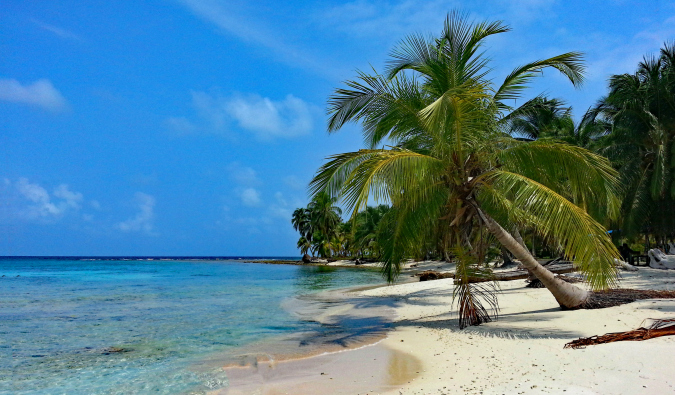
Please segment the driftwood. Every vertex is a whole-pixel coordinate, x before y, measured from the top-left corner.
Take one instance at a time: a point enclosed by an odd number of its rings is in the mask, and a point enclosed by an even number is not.
[[[431,270],[427,270],[422,272],[415,274],[416,276],[420,277],[420,281],[426,281],[447,278],[454,278],[454,274],[452,273],[441,273],[437,271]]]
[[[471,283],[475,283],[493,281],[510,281],[522,279],[527,279],[528,275],[527,271],[519,270],[509,270],[511,271],[506,271],[495,273],[490,277],[469,277],[468,282]],[[442,273],[432,270],[427,270],[414,275],[420,277],[420,281],[425,281],[446,278],[454,278],[454,273]],[[562,264],[552,264],[547,266],[547,269],[556,274],[570,273],[578,270],[570,263],[564,263]],[[562,278],[566,281],[568,279]]]
[[[594,345],[619,341],[640,341],[663,336],[675,335],[675,319],[650,319],[654,322],[645,327],[641,324],[640,328],[631,331],[610,333],[604,335],[585,338],[581,338],[565,344],[564,348],[574,348],[572,349],[584,348],[589,345]]]
[[[486,278],[470,277],[469,280],[470,283],[480,282],[495,281],[510,281],[522,279],[527,279],[528,275],[527,271],[517,270],[511,271],[506,271],[495,273],[493,274],[492,278]],[[547,269],[556,274],[568,273],[572,272],[577,271],[573,264],[555,264],[547,266]]]

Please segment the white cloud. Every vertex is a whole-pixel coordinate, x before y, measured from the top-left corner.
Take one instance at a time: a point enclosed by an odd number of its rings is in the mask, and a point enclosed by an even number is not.
[[[67,102],[58,90],[56,90],[50,81],[46,79],[41,79],[28,85],[23,85],[15,79],[0,79],[0,100],[37,106],[47,110],[57,112],[67,109]]]
[[[385,38],[388,42],[392,40],[400,40],[406,35],[417,32],[428,33],[430,28],[439,31],[442,27],[442,23],[448,11],[456,7],[460,3],[437,0],[427,1],[422,3],[410,0],[398,1],[367,1],[359,0],[353,2],[341,4],[324,11],[317,16],[317,20],[333,29],[337,29],[349,35],[358,37]]]
[[[198,120],[194,122],[184,117],[170,117],[164,121],[165,125],[177,134],[186,134],[198,132],[214,133],[233,138],[233,129],[235,125],[244,130],[252,133],[258,140],[267,141],[279,138],[292,138],[309,134],[313,128],[315,115],[319,112],[318,108],[290,94],[282,100],[274,100],[254,94],[225,97],[216,93],[212,94],[192,91],[192,106],[195,110]]]
[[[233,117],[241,127],[254,133],[259,139],[266,140],[278,137],[287,138],[301,136],[309,133],[313,126],[312,116],[309,106],[303,101],[289,94],[283,101],[275,101],[255,95],[251,95],[247,97],[238,97],[231,100],[227,103],[226,109],[229,115]]]
[[[293,209],[289,206],[287,201],[284,196],[281,192],[276,192],[275,195],[276,203],[270,205],[269,209],[270,215],[277,218],[286,219],[290,221],[292,214]]]
[[[247,12],[232,1],[204,0],[180,0],[192,13],[204,20],[217,26],[221,31],[242,41],[264,49],[265,53],[273,56],[278,60],[292,67],[307,69],[319,75],[330,76],[333,71],[333,62],[327,62],[315,57],[311,50],[305,50],[286,41],[283,37],[293,27],[269,29],[259,16],[259,8],[251,7],[256,13]]]
[[[154,208],[156,201],[154,197],[150,195],[140,192],[136,192],[134,201],[139,211],[135,216],[130,218],[125,221],[117,223],[116,227],[122,231],[127,232],[142,232],[151,235],[155,235],[154,230]]]
[[[339,30],[351,36],[360,37],[383,39],[388,43],[392,40],[397,41],[410,34],[416,33],[429,34],[439,34],[447,14],[453,10],[458,10],[462,12],[473,9],[482,14],[485,10],[485,4],[472,7],[465,2],[454,0],[433,0],[422,2],[411,0],[388,1],[384,0],[358,0],[341,4],[324,10],[316,15],[316,20],[324,26]],[[510,24],[522,24],[536,21],[543,16],[551,17],[550,10],[557,0],[523,0],[511,2],[491,2],[488,10],[491,15],[497,15],[486,19],[492,20],[503,19]],[[482,20],[486,17],[478,15],[474,12],[468,12],[469,20]]]
[[[67,184],[61,184],[53,192],[54,200],[45,188],[36,183],[30,183],[27,178],[20,178],[15,185],[16,189],[22,197],[30,202],[21,212],[23,216],[30,219],[45,218],[57,218],[62,216],[68,211],[76,211],[80,209],[83,198],[82,193],[71,191]]]
[[[597,35],[581,37],[577,37],[578,41],[587,45],[589,53],[594,49],[588,68],[589,78],[594,79],[604,84],[607,78],[612,74],[634,73],[637,69],[639,63],[645,56],[650,54],[658,56],[658,52],[666,40],[675,35],[675,17],[671,17],[658,24],[653,24],[648,29],[640,31],[627,40],[622,37],[610,37],[603,35]]]
[[[50,196],[46,189],[37,184],[32,184],[25,178],[20,178],[16,185],[18,190],[25,198],[34,203],[31,207],[29,216],[33,217],[38,216],[53,216],[60,215],[61,211],[50,200]]]
[[[227,168],[230,178],[234,181],[239,184],[246,185],[256,185],[260,183],[255,170],[250,167],[244,166],[237,162],[232,162]]]
[[[63,199],[64,203],[69,207],[76,209],[80,209],[80,204],[83,200],[83,196],[81,193],[68,190],[68,185],[64,184],[60,184],[54,191],[54,196]]]
[[[176,133],[178,135],[187,135],[192,134],[198,131],[198,127],[186,118],[184,117],[168,117],[164,122],[165,126]]]
[[[305,205],[298,199],[293,199],[290,201],[286,198],[282,192],[275,192],[275,202],[270,205],[268,209],[270,217],[273,217],[285,220],[290,222],[292,216],[292,212],[297,208]]]
[[[298,177],[294,175],[289,175],[283,179],[284,183],[288,186],[293,189],[300,190],[304,188],[304,185]]]
[[[31,19],[31,23],[32,22],[44,30],[48,31],[60,37],[60,38],[74,40],[78,41],[82,41],[81,37],[65,29],[59,27],[44,23],[35,19]]]
[[[247,206],[252,207],[260,205],[261,201],[260,194],[256,189],[252,188],[247,188],[240,191],[239,195],[243,204]]]

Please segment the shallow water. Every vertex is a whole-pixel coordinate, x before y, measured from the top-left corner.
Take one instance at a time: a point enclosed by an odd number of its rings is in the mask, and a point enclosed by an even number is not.
[[[227,385],[227,379],[221,368],[192,369],[206,358],[246,349],[246,345],[294,333],[323,333],[326,326],[284,310],[280,304],[292,298],[325,290],[350,286],[383,283],[377,271],[351,269],[245,263],[238,261],[160,261],[4,260],[0,258],[0,295],[0,393],[39,394],[68,393],[143,394],[152,392],[162,394],[200,393]],[[328,331],[340,331],[339,327],[329,326]]]

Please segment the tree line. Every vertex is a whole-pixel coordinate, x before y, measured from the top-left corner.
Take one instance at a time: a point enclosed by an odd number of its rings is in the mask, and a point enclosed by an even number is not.
[[[369,206],[357,213],[347,221],[343,221],[341,217],[342,211],[337,205],[338,199],[325,193],[318,193],[305,208],[297,208],[292,215],[293,228],[301,234],[297,246],[303,255],[308,253],[325,258],[329,257],[362,258],[378,259],[382,253],[378,242],[382,236],[382,219],[391,207],[387,205]]]

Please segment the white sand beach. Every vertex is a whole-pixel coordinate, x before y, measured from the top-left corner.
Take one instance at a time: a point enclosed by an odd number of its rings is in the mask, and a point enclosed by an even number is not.
[[[565,344],[577,338],[635,329],[646,319],[675,318],[675,299],[644,300],[605,309],[562,311],[548,290],[526,288],[524,280],[501,282],[499,320],[459,331],[452,303],[453,279],[431,281],[407,283],[359,291],[355,293],[359,302],[352,305],[351,310],[342,308],[339,314],[359,314],[358,309],[378,303],[391,307],[395,313],[393,328],[385,339],[376,344],[354,350],[258,367],[258,373],[243,381],[232,380],[233,387],[220,393],[237,394],[366,394],[540,394],[675,394],[675,337],[663,337],[642,341],[627,341],[590,346],[584,349],[563,349]],[[641,267],[638,272],[621,272],[620,288],[666,290],[675,290],[675,272]]]

